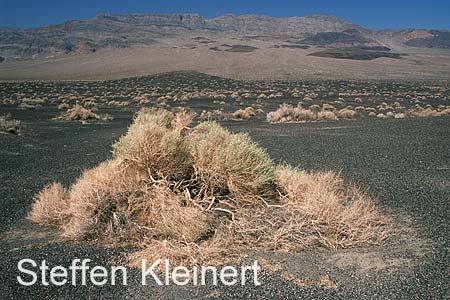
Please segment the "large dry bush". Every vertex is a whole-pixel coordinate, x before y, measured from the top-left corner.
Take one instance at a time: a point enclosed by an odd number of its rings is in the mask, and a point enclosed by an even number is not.
[[[74,240],[92,240],[109,245],[133,245],[141,247],[139,251],[130,255],[130,264],[137,265],[139,259],[171,258],[173,263],[203,262],[218,263],[231,258],[235,258],[252,249],[270,249],[294,251],[316,247],[337,248],[381,243],[390,232],[389,221],[377,209],[373,200],[357,188],[345,184],[340,177],[331,172],[309,173],[286,166],[275,167],[267,153],[244,134],[234,134],[213,122],[201,123],[193,128],[188,128],[193,116],[187,113],[174,114],[163,110],[143,110],[136,117],[128,132],[113,147],[114,152],[113,159],[83,172],[79,179],[67,190],[57,183],[47,187],[37,196],[29,216],[32,221],[44,225],[55,225],[60,228],[62,236]]]

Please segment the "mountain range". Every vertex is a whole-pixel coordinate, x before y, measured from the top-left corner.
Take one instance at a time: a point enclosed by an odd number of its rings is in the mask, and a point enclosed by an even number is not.
[[[196,14],[100,14],[90,19],[68,21],[64,23],[37,28],[24,29],[7,27],[0,27],[0,61],[12,61],[76,53],[85,53],[94,52],[104,48],[126,48],[138,46],[150,46],[156,44],[162,39],[188,36],[197,38],[197,42],[208,44],[208,36],[227,36],[250,40],[273,40],[281,43],[286,47],[306,47],[311,46],[333,48],[353,48],[378,51],[389,51],[398,47],[437,48],[450,49],[450,31],[440,30],[409,29],[401,30],[375,30],[356,25],[331,15],[316,15],[301,17],[276,18],[263,15],[243,15],[237,16],[229,14],[209,19]]]

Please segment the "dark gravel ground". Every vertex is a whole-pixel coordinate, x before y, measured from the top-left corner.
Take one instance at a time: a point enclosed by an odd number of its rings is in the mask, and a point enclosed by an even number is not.
[[[2,235],[0,242],[0,299],[186,299],[201,298],[244,299],[248,298],[267,299],[450,299],[450,118],[437,118],[394,120],[366,120],[301,124],[270,125],[258,120],[247,122],[224,122],[232,131],[245,131],[264,146],[276,162],[286,162],[310,170],[340,170],[344,177],[359,184],[376,197],[387,213],[398,217],[399,222],[407,223],[411,234],[404,234],[388,241],[386,245],[369,249],[306,252],[295,255],[256,252],[255,256],[282,262],[283,269],[300,276],[314,276],[328,274],[337,285],[338,289],[328,289],[314,285],[302,286],[283,279],[282,272],[262,273],[263,286],[203,287],[160,287],[139,285],[138,270],[132,272],[128,286],[85,287],[65,285],[61,287],[35,285],[31,287],[20,287],[17,282],[17,262],[25,257],[38,261],[45,259],[52,265],[68,265],[75,257],[92,259],[92,265],[109,265],[120,260],[126,249],[102,249],[89,244],[53,243],[53,233],[22,220],[30,207],[32,196],[50,181],[57,180],[69,185],[79,175],[82,169],[93,166],[109,156],[111,143],[126,131],[132,112],[110,111],[117,118],[110,124],[86,125],[48,120],[57,113],[49,108],[32,112],[13,111],[13,116],[24,121],[27,126],[24,136],[0,135],[0,228]],[[339,257],[347,257],[350,262],[347,267],[333,262]],[[366,268],[357,268],[351,261],[365,258]]]

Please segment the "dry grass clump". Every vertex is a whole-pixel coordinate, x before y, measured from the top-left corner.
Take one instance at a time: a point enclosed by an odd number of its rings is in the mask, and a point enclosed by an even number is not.
[[[59,226],[62,236],[74,240],[93,240],[110,245],[138,245],[141,250],[129,256],[131,265],[139,265],[138,259],[170,258],[173,264],[192,262],[195,258],[198,262],[218,263],[237,257],[251,249],[269,249],[295,251],[309,248],[320,247],[333,249],[381,243],[390,232],[389,220],[380,213],[371,199],[357,188],[345,184],[342,178],[331,172],[309,173],[286,166],[275,167],[267,153],[244,134],[233,134],[213,122],[201,123],[193,128],[188,127],[194,115],[183,112],[174,114],[166,111],[145,109],[138,114],[128,132],[113,147],[113,159],[83,172],[82,176],[66,191],[59,183],[49,186],[36,196],[29,218],[38,224]]]
[[[18,135],[22,132],[23,128],[22,122],[18,120],[12,118],[10,114],[2,114],[4,115],[0,115],[0,132],[2,132],[14,134]]]

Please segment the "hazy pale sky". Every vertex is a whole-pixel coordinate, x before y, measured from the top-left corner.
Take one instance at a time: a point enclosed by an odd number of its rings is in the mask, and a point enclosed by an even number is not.
[[[68,20],[90,18],[99,13],[198,13],[206,17],[218,16],[226,13],[241,14],[264,14],[278,17],[291,16],[301,16],[313,14],[332,14],[354,23],[372,28],[382,29],[387,28],[416,28],[439,29],[450,29],[450,0],[436,0],[422,1],[416,0],[402,1],[386,0],[372,1],[350,0],[243,0],[90,0],[68,1],[64,0],[0,0],[0,26],[33,27],[64,22]]]

